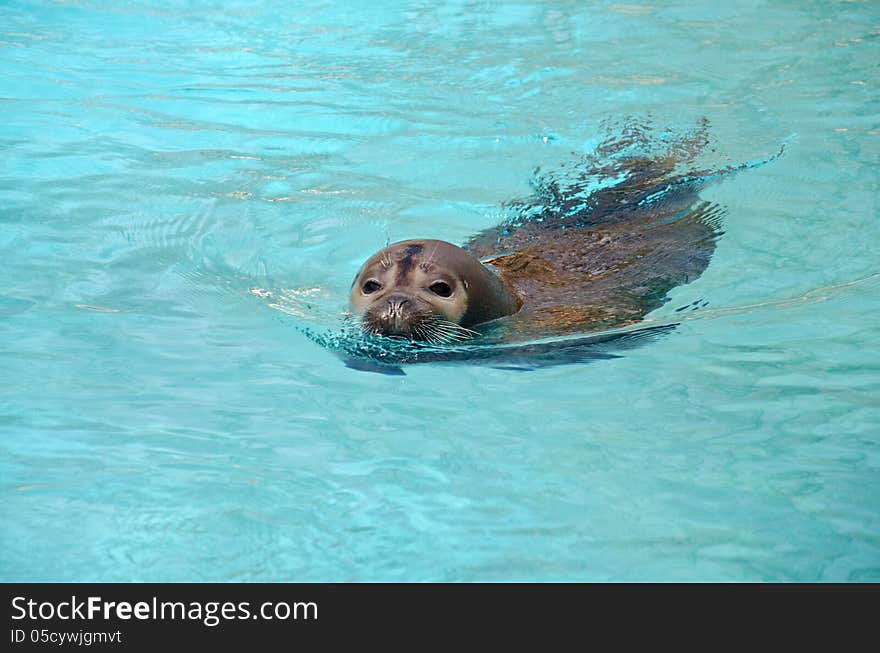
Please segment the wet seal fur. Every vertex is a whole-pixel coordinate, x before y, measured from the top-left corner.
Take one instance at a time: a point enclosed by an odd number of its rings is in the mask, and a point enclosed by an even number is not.
[[[582,161],[578,172],[564,181],[557,177],[539,179],[533,197],[510,205],[514,218],[476,235],[461,247],[443,241],[415,239],[392,244],[369,258],[356,276],[350,291],[350,309],[365,333],[433,344],[457,343],[474,337],[473,342],[493,345],[530,342],[543,338],[590,334],[634,324],[667,301],[667,292],[700,276],[708,264],[721,231],[722,207],[698,199],[698,192],[709,183],[729,173],[756,166],[776,157],[719,170],[679,173],[680,164],[691,164],[708,142],[705,124],[657,156],[616,156],[628,148],[650,142],[643,129],[634,128],[600,146],[592,157]],[[433,353],[416,359],[432,360]]]

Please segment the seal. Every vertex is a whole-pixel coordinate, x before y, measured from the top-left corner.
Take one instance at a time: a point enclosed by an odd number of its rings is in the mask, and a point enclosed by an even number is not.
[[[431,343],[449,343],[480,335],[484,344],[519,342],[546,337],[595,332],[634,324],[667,301],[669,290],[697,279],[706,268],[715,249],[723,211],[718,205],[699,200],[698,192],[713,180],[756,163],[700,172],[676,173],[682,162],[691,163],[706,141],[701,131],[689,139],[673,144],[663,156],[620,158],[604,165],[596,158],[565,179],[558,176],[539,179],[532,197],[509,205],[514,217],[476,235],[461,247],[443,241],[427,239],[406,240],[388,246],[369,258],[355,277],[350,292],[350,310],[366,333]],[[624,151],[630,142],[612,144]]]
[[[350,309],[360,316],[363,329],[369,333],[437,343],[444,343],[467,338],[475,334],[471,327],[517,312],[523,303],[517,292],[503,277],[463,249],[445,241],[425,239],[401,241],[385,248],[368,259],[356,276],[350,291]]]

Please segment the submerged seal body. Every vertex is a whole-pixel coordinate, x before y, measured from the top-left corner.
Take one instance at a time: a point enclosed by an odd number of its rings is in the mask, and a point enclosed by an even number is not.
[[[708,264],[718,235],[721,210],[717,205],[698,201],[697,192],[711,180],[739,168],[674,175],[675,166],[684,159],[689,163],[695,147],[676,150],[690,155],[622,160],[611,170],[586,170],[565,184],[553,180],[536,189],[535,195],[514,205],[513,219],[480,233],[460,247],[438,240],[411,240],[395,243],[372,256],[359,271],[350,290],[350,310],[359,317],[362,330],[369,333],[436,343],[451,342],[480,334],[495,342],[516,342],[542,337],[592,332],[632,324],[663,304],[670,289],[698,278]],[[614,178],[611,185],[596,184],[596,179]]]

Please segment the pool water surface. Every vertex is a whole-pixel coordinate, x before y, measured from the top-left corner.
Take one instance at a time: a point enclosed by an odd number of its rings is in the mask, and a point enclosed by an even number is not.
[[[0,6],[0,493],[0,580],[26,581],[880,581],[880,225],[878,213],[880,10],[875,2],[376,2],[226,2],[211,8],[192,2],[10,1]],[[482,364],[419,363],[395,375],[357,371],[308,335],[338,330],[352,278],[365,259],[388,242],[424,236],[459,243],[505,218],[505,203],[530,195],[535,172],[568,166],[635,121],[657,136],[685,131],[706,120],[711,140],[700,162],[711,169],[782,155],[705,188],[700,197],[723,208],[723,233],[706,271],[646,318],[645,326],[677,323],[675,330],[613,357],[523,371]]]

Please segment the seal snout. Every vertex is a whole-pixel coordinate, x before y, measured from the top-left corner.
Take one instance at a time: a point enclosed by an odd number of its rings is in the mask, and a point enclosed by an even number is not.
[[[402,293],[394,293],[382,299],[378,306],[369,312],[368,319],[374,329],[382,335],[412,337],[414,324],[414,315],[412,298]]]
[[[411,328],[408,306],[411,304],[409,297],[399,294],[393,294],[386,298],[386,306],[383,317],[388,316],[384,321],[385,325],[385,335],[391,335],[410,336]]]
[[[386,299],[387,311],[393,316],[399,316],[402,312],[404,306],[410,303],[410,299],[408,296],[398,293],[390,295]]]

